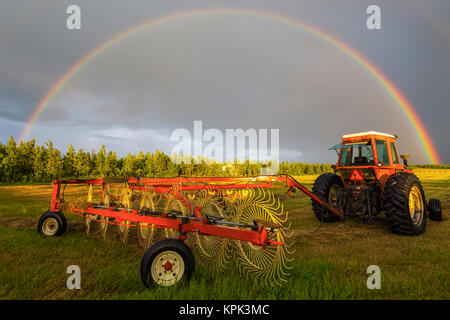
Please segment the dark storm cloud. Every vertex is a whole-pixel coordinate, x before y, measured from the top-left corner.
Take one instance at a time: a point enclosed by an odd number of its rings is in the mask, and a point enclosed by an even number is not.
[[[335,155],[326,151],[344,133],[367,130],[383,130],[400,135],[400,150],[412,153],[419,162],[427,160],[410,124],[392,99],[372,77],[350,58],[328,44],[297,29],[253,16],[215,16],[180,19],[142,32],[121,42],[99,55],[77,73],[52,100],[31,133],[39,140],[53,139],[60,147],[72,143],[84,148],[94,148],[103,143],[123,153],[156,148],[170,150],[170,134],[173,129],[181,127],[192,130],[193,120],[204,120],[204,128],[280,128],[280,146],[286,159],[306,161],[332,161]],[[0,13],[0,94],[0,116],[4,121],[24,122],[54,82],[73,64],[100,43],[120,32],[150,18],[199,7],[218,6],[254,8],[297,18],[323,29],[357,49],[375,63],[410,99],[435,141],[444,161],[450,162],[450,147],[445,119],[449,118],[449,44],[441,30],[436,30],[433,17],[446,16],[450,8],[446,1],[430,2],[428,16],[422,15],[412,1],[321,1],[162,1],[158,2],[132,1],[77,1],[82,8],[83,30],[71,32],[65,29],[65,9],[72,1],[3,1]],[[367,4],[379,4],[382,9],[382,31],[368,31],[365,25]],[[20,134],[20,125],[2,125],[0,137]]]
[[[268,24],[261,18],[217,16],[207,17],[187,18],[155,30],[148,30],[112,48],[90,63],[89,67],[71,80],[71,85],[81,92],[69,87],[52,102],[41,120],[64,104],[73,121],[96,123],[95,128],[132,128],[136,129],[161,128],[175,129],[179,127],[192,130],[193,120],[204,120],[205,130],[211,127],[223,130],[227,128],[281,128],[281,148],[303,154],[303,160],[313,161],[315,155],[320,154],[327,158],[326,146],[335,143],[342,133],[341,127],[350,127],[355,131],[354,120],[362,115],[361,127],[370,125],[372,119],[380,114],[376,111],[378,102],[383,105],[383,111],[391,109],[391,126],[395,118],[401,118],[401,114],[389,97],[373,79],[347,56],[335,49],[330,52],[328,44],[310,35],[286,25]],[[395,126],[410,135],[408,126]],[[226,37],[219,38],[214,35],[226,33]],[[368,83],[356,90],[360,83]],[[254,38],[258,34],[265,34],[260,38]]]

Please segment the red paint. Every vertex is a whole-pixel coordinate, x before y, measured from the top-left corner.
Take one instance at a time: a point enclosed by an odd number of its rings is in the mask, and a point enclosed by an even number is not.
[[[170,271],[172,268],[172,264],[168,261],[164,264],[164,268],[166,271]]]

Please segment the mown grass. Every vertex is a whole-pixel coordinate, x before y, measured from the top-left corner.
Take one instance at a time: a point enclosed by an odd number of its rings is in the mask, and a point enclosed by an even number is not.
[[[123,246],[113,234],[106,241],[97,235],[85,236],[79,217],[66,214],[69,223],[68,232],[62,237],[42,239],[35,230],[37,220],[42,212],[48,209],[51,193],[51,186],[0,186],[0,299],[7,299],[448,299],[450,274],[449,210],[450,200],[450,177],[440,172],[441,179],[424,176],[422,180],[428,198],[433,197],[440,198],[443,202],[445,222],[440,223],[428,221],[426,234],[416,237],[402,237],[391,234],[382,215],[371,224],[360,218],[341,223],[320,225],[312,213],[309,198],[298,192],[286,197],[282,195],[282,190],[275,191],[282,198],[291,218],[295,232],[296,252],[288,282],[282,287],[267,287],[251,279],[245,279],[239,274],[235,265],[231,264],[226,272],[216,272],[204,266],[196,266],[196,271],[189,284],[168,288],[145,289],[140,281],[139,270],[140,261],[144,251],[132,241]],[[382,269],[382,290],[368,290],[366,286],[366,268],[374,263]],[[66,286],[67,275],[66,268],[73,263],[81,268],[81,290],[69,290]],[[299,177],[310,188],[315,176]],[[429,171],[421,173],[431,176]]]

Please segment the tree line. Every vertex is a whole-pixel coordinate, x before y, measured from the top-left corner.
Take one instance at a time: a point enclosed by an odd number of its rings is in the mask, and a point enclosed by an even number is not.
[[[129,154],[125,157],[119,158],[115,151],[107,151],[104,145],[97,151],[86,152],[82,149],[75,150],[71,144],[64,153],[55,148],[51,140],[40,146],[33,140],[17,143],[12,136],[5,145],[0,142],[0,181],[5,183],[18,182],[48,182],[54,179],[61,179],[107,177],[146,177],[150,178],[159,177],[190,176],[252,176],[261,174],[261,169],[265,166],[261,163],[250,163],[248,160],[231,164],[218,163],[212,160],[208,161],[200,159],[202,163],[194,163],[194,158],[190,157],[182,163],[175,163],[171,157],[158,150],[153,153],[141,151],[137,154]],[[331,164],[311,164],[286,161],[279,163],[278,174],[304,175],[309,174],[319,174],[332,171]]]

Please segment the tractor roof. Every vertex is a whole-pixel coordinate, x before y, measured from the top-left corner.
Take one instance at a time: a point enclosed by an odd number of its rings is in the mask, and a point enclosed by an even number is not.
[[[398,137],[395,135],[373,131],[366,131],[368,132],[364,132],[349,134],[343,135],[343,139],[347,138],[362,137],[360,136],[375,135],[384,136],[396,139]]]

